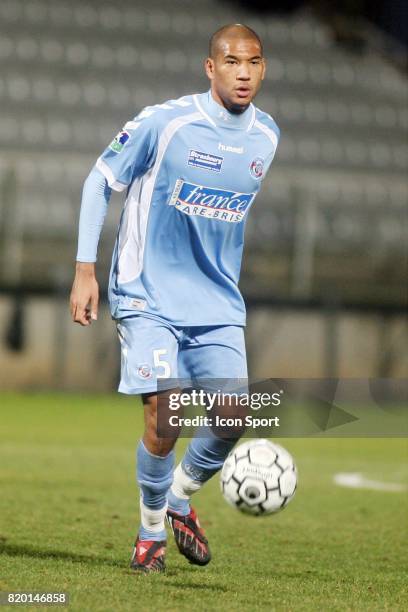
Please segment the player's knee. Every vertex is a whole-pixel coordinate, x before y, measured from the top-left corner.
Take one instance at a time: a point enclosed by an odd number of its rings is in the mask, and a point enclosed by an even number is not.
[[[143,437],[143,441],[148,451],[154,455],[162,457],[166,456],[170,453],[173,448],[175,444],[175,440],[171,439],[163,438],[157,436],[157,431],[148,429],[146,429]]]
[[[148,451],[154,455],[162,457],[166,456],[173,448],[177,439],[164,437],[159,435],[156,421],[147,421],[145,427],[145,429],[143,437],[143,441]]]
[[[173,428],[164,427],[160,420],[160,416],[157,409],[156,398],[150,401],[145,401],[145,428],[143,437],[143,441],[148,451],[155,455],[164,457],[173,449],[179,433]]]
[[[233,445],[245,434],[246,426],[244,422],[238,417],[220,417],[217,423],[211,427],[211,431],[215,438],[222,442],[228,443]]]
[[[246,430],[246,417],[248,410],[246,406],[242,406],[236,402],[231,402],[229,403],[216,405],[213,410],[214,414],[211,429],[212,433],[216,438],[236,443],[244,434]]]

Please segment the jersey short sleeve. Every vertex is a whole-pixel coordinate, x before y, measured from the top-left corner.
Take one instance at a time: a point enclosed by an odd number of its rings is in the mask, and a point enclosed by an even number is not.
[[[144,174],[154,163],[157,151],[157,128],[152,116],[145,117],[147,111],[143,111],[134,120],[127,122],[96,162],[96,167],[105,177],[110,187],[117,191],[121,191],[128,187],[135,178]]]

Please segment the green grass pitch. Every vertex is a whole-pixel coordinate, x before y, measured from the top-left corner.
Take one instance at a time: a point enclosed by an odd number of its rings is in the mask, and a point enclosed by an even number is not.
[[[360,472],[372,479],[396,482],[406,482],[407,441],[400,439],[288,439],[279,441],[295,456],[299,471],[299,487],[294,501],[279,515],[259,518],[246,517],[228,506],[221,497],[217,476],[195,497],[195,504],[210,541],[214,560],[205,568],[192,567],[178,553],[170,536],[166,575],[134,576],[128,566],[138,520],[138,496],[135,484],[134,450],[142,429],[142,412],[138,399],[116,395],[88,396],[61,394],[1,394],[1,418],[0,591],[68,591],[71,611],[92,611],[273,610],[408,610],[404,554],[406,548],[408,497],[405,493],[345,489],[335,486],[331,480],[336,472]],[[182,439],[178,446],[179,454],[187,442]]]

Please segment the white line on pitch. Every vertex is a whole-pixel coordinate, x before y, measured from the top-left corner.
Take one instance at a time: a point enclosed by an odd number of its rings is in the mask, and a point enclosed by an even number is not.
[[[367,489],[392,492],[402,492],[407,491],[407,486],[402,484],[394,483],[388,483],[367,479],[360,473],[336,473],[333,478],[334,483],[340,486],[358,489]]]

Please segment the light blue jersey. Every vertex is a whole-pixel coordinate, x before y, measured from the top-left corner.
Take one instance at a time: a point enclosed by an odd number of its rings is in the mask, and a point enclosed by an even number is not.
[[[128,190],[112,260],[109,289],[112,316],[116,319],[137,313],[167,321],[175,326],[245,325],[245,307],[238,285],[247,215],[276,152],[280,131],[272,118],[252,105],[241,115],[232,114],[216,103],[209,92],[145,108],[134,120],[128,122],[98,160],[96,166],[105,177],[110,187],[118,191]]]

